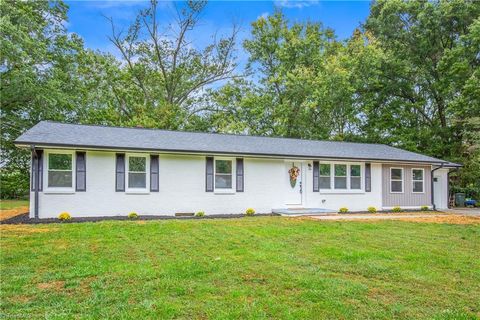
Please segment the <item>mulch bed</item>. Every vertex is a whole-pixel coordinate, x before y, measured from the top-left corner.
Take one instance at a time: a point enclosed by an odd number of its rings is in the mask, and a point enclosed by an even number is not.
[[[235,218],[235,219],[248,217],[245,214],[232,214],[212,215],[208,215],[201,217],[188,216],[186,217],[171,216],[157,215],[139,216],[138,219],[130,219],[126,216],[116,216],[94,217],[78,217],[65,221],[61,221],[56,218],[52,218],[38,219],[30,218],[28,213],[24,213],[8,219],[0,221],[0,224],[40,224],[63,223],[70,223],[93,222],[107,221],[111,220],[116,221],[123,221],[127,220],[132,221],[161,220],[169,220],[173,219],[184,220],[195,219],[193,220],[210,219],[224,219]],[[250,217],[278,216],[277,214],[269,213],[267,214],[256,214]]]

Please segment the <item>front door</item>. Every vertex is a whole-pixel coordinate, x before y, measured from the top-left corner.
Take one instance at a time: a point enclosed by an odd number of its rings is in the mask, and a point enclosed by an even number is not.
[[[284,174],[285,178],[286,202],[287,205],[293,205],[302,206],[302,197],[303,187],[302,182],[303,170],[302,161],[285,161],[285,167]]]

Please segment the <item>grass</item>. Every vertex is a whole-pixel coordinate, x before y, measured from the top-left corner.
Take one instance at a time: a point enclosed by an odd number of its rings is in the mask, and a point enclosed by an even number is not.
[[[9,210],[18,208],[23,207],[28,207],[29,203],[29,201],[27,200],[2,200],[4,199],[0,200],[0,210]]]
[[[326,222],[275,217],[214,220],[115,221],[95,223],[37,225],[1,225],[1,267],[0,318],[100,318],[263,319],[270,318],[289,319],[319,318],[332,319],[408,319],[417,318],[440,319],[477,319],[480,315],[480,226],[389,221],[365,222]]]

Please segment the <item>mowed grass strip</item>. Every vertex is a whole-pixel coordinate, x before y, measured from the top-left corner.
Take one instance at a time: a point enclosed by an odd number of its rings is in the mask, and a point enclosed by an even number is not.
[[[96,223],[1,226],[1,316],[7,318],[23,316],[49,318],[117,318],[250,319],[274,318],[289,319],[313,318],[366,319],[418,318],[451,319],[475,319],[480,316],[480,226],[402,222],[398,221],[363,222],[325,222],[275,217],[214,220],[124,221],[112,221]]]
[[[29,204],[29,201],[27,200],[2,200],[4,199],[0,200],[0,210],[9,210],[19,208],[28,208]]]
[[[16,216],[20,214],[22,214],[28,212],[29,208],[29,201],[27,200],[2,200],[4,199],[0,200],[0,221],[2,221]]]

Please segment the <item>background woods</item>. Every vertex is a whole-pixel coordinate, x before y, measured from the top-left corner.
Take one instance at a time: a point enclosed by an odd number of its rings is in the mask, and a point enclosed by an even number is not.
[[[121,52],[119,57],[85,48],[82,38],[66,31],[68,6],[61,2],[5,1],[0,3],[1,103],[1,197],[20,197],[28,192],[29,154],[15,148],[11,142],[28,128],[43,119],[84,123],[247,134],[384,143],[465,164],[456,178],[456,188],[464,188],[472,196],[480,196],[480,1],[377,1],[371,5],[369,18],[346,41],[338,41],[334,31],[314,22],[292,23],[278,9],[274,14],[259,18],[251,24],[251,33],[241,45],[248,57],[247,66],[240,68],[236,59],[239,27],[233,24],[229,34],[212,35],[211,42],[199,49],[192,42],[193,32],[198,26],[207,3],[195,1],[178,4],[173,25],[157,19],[159,9],[154,0],[148,9],[140,12],[127,30],[120,30],[109,16],[112,28],[108,40]]]

